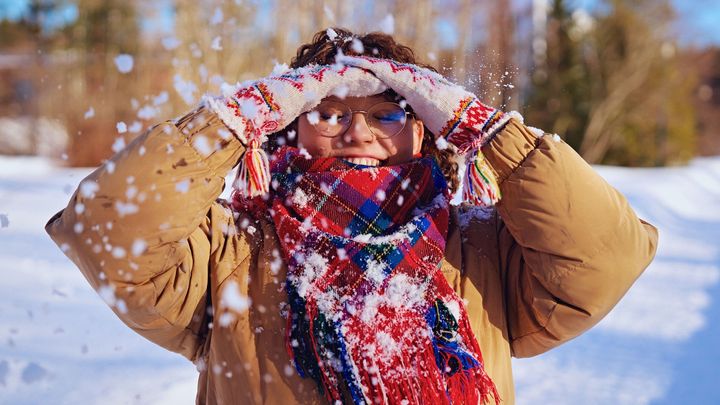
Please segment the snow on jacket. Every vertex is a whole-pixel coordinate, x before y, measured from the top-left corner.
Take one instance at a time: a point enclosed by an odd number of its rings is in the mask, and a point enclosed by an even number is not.
[[[202,107],[175,122],[169,121],[156,125],[83,180],[66,208],[50,219],[45,229],[97,290],[114,293],[113,310],[129,327],[148,339],[195,362],[200,370],[197,400],[199,404],[279,404],[324,402],[312,380],[300,378],[293,368],[285,345],[284,284],[286,271],[272,222],[234,215],[225,202],[217,199],[224,186],[224,176],[236,165],[244,149],[217,118]],[[658,230],[637,217],[624,197],[607,183],[564,142],[552,136],[540,136],[513,118],[482,151],[497,175],[503,198],[494,210],[466,206],[453,207],[445,257],[440,266],[449,283],[466,302],[472,328],[480,344],[487,370],[506,405],[515,402],[510,356],[523,357],[538,355],[586,331],[610,311],[655,256]]]

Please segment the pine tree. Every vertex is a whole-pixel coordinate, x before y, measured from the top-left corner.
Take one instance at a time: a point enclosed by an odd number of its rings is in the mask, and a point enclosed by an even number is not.
[[[674,17],[669,1],[633,0],[605,0],[592,17],[578,10],[572,11],[565,0],[553,0],[547,24],[547,52],[545,65],[536,67],[526,115],[528,123],[559,134],[589,162],[641,166],[683,163],[693,156],[695,145],[695,118],[691,103],[693,78],[681,75],[675,45],[668,35],[670,23]]]
[[[543,128],[547,131],[560,134],[573,148],[578,149],[581,143],[590,108],[590,86],[589,73],[583,61],[583,52],[582,34],[566,1],[562,0],[553,0],[550,8],[547,25],[547,51],[544,66],[536,66],[532,79],[533,86],[528,103],[531,107],[526,114],[527,122],[534,126]]]

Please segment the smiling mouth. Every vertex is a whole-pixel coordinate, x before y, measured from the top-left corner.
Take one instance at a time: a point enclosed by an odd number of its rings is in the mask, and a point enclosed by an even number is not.
[[[342,159],[353,164],[368,166],[379,166],[381,162],[377,159],[365,157],[346,157]]]

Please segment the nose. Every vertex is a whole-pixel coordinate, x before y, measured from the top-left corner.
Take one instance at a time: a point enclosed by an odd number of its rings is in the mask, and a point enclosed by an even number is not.
[[[373,142],[375,136],[370,129],[364,114],[360,112],[355,112],[350,126],[343,137],[344,142],[349,144],[354,143],[360,144]]]

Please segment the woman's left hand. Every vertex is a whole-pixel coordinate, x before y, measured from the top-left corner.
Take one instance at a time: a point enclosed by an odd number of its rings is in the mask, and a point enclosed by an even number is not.
[[[406,100],[431,132],[437,136],[445,138],[458,149],[458,153],[463,153],[483,145],[491,138],[490,128],[504,115],[498,110],[485,105],[472,93],[457,84],[452,83],[436,72],[415,65],[388,60],[361,56],[344,56],[337,59],[339,63],[362,68],[371,72]]]

